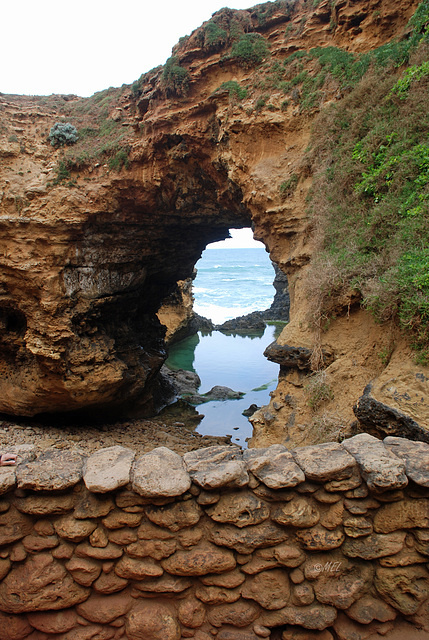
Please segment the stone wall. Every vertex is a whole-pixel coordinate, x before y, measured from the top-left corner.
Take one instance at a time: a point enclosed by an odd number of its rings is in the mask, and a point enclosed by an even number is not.
[[[363,640],[369,637],[428,638],[429,486],[429,445],[388,436],[383,442],[365,433],[342,442],[306,447],[290,451],[281,445],[244,451],[234,446],[209,448],[187,453],[182,457],[163,447],[137,458],[132,451],[119,446],[100,450],[87,458],[78,451],[52,450],[39,453],[33,445],[19,447],[17,468],[0,468],[0,640],[178,640],[188,637],[196,640],[321,639]]]

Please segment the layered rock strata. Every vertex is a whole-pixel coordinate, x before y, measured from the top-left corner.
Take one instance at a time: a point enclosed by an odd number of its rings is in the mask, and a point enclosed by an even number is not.
[[[286,102],[282,91],[272,90],[268,104],[258,88],[270,81],[268,67],[252,67],[232,55],[231,43],[220,39],[217,46],[206,36],[214,30],[246,32],[264,40],[273,68],[297,50],[334,46],[353,52],[366,52],[404,34],[418,1],[367,0],[310,3],[302,0],[265,5],[244,11],[222,10],[214,23],[204,25],[174,47],[175,62],[184,81],[182,90],[168,84],[161,68],[147,74],[134,86],[106,92],[85,100],[72,95],[37,98],[0,95],[0,328],[0,412],[30,416],[45,412],[120,408],[139,401],[143,413],[153,413],[161,401],[156,376],[165,357],[164,330],[155,313],[178,282],[188,278],[207,243],[227,237],[229,227],[251,226],[289,282],[292,320],[278,344],[311,349],[314,339],[307,327],[308,298],[304,281],[314,248],[305,202],[312,180],[305,157],[315,111],[301,112],[294,91]],[[348,427],[353,418],[352,407],[369,381],[379,376],[386,367],[377,356],[391,338],[348,300],[322,342],[336,354],[329,374],[336,389],[335,402],[326,409]],[[281,382],[269,408],[255,419],[256,444],[284,441],[299,442],[313,415],[306,408],[303,377],[293,376]],[[408,367],[411,381],[415,373],[410,352],[397,341],[384,380],[395,380],[398,402],[402,402],[407,381],[401,373]],[[74,157],[49,145],[48,132],[57,121],[76,123],[80,137]],[[326,86],[324,103],[342,99],[334,81]],[[246,98],[237,100],[225,84],[250,91]],[[393,385],[379,384],[381,403]],[[287,194],[280,188],[284,182],[296,187]],[[422,415],[422,404],[413,408]],[[111,158],[102,154],[110,148]]]
[[[74,452],[49,451],[39,455],[32,444],[20,448],[17,468],[0,469],[1,500],[0,505],[0,637],[9,640],[69,640],[97,638],[104,640],[178,640],[182,638],[236,640],[311,638],[360,640],[379,633],[386,637],[392,629],[411,640],[427,636],[429,593],[429,445],[390,437],[383,442],[363,433],[344,442],[288,450],[282,445],[244,452],[236,447],[213,447],[180,456],[163,447],[137,458],[129,448],[117,447],[101,450],[86,458]]]

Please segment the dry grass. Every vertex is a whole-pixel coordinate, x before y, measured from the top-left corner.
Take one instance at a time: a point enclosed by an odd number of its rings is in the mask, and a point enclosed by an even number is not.
[[[313,444],[321,444],[327,442],[341,442],[345,437],[346,426],[340,416],[334,413],[328,412],[319,413],[308,426],[305,432],[306,439],[308,439]]]

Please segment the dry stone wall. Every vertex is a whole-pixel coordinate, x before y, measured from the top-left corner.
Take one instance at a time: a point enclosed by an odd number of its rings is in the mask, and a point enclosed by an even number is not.
[[[398,632],[408,639],[429,637],[428,617],[429,585],[429,445],[390,436],[382,441],[362,433],[340,444],[331,443],[291,450],[281,445],[244,451],[236,447],[211,447],[180,456],[162,446],[136,459],[132,451],[119,446],[100,450],[88,458],[78,452],[55,450],[38,452],[33,444],[19,447],[17,468],[0,468],[0,640],[179,640],[186,637],[197,640],[322,639],[360,640]]]

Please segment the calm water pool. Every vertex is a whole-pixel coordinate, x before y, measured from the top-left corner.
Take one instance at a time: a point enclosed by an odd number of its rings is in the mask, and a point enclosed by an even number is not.
[[[204,416],[196,430],[203,435],[232,435],[232,441],[246,448],[246,440],[252,436],[252,426],[242,412],[252,404],[260,406],[269,403],[269,393],[276,387],[279,366],[267,360],[263,355],[264,348],[276,338],[278,327],[269,325],[262,336],[251,336],[225,335],[217,331],[204,335],[200,333],[190,337],[171,347],[167,364],[171,369],[184,369],[198,373],[201,380],[200,393],[205,393],[216,385],[226,386],[245,393],[244,397],[238,400],[214,401],[199,405],[196,410]]]

